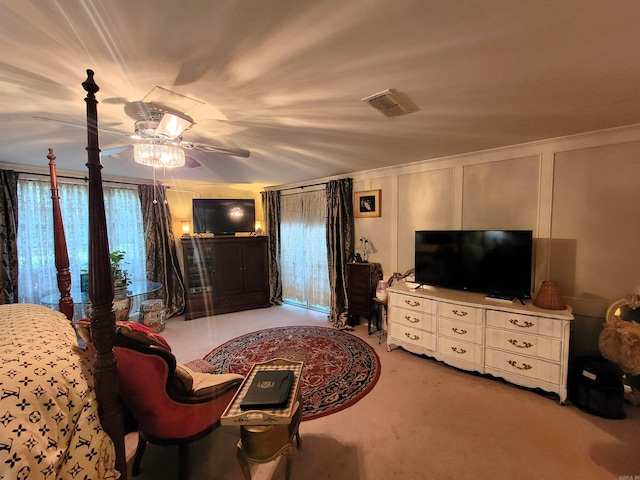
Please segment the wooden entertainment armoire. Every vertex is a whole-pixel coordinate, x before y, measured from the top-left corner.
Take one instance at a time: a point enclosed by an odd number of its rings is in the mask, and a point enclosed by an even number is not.
[[[204,237],[193,236],[181,238],[184,262],[186,289],[186,304],[185,319],[189,320],[204,316],[226,313],[270,306],[268,267],[268,237],[264,236],[236,237],[232,236],[214,237]]]

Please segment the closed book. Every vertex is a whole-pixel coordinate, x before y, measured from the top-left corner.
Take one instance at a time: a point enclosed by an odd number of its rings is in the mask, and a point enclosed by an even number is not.
[[[286,406],[289,398],[292,382],[293,384],[294,374],[292,370],[259,370],[255,375],[240,406],[242,410],[266,408],[281,408]]]

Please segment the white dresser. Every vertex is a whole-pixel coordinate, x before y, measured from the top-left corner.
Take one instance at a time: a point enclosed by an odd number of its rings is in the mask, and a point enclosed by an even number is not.
[[[489,300],[481,294],[427,287],[413,290],[402,284],[389,288],[387,345],[389,352],[396,345],[414,353],[426,355],[458,368],[503,378],[512,383],[558,394],[561,404],[567,399],[568,358],[570,323],[573,318],[570,308],[563,310],[546,310],[536,307],[528,300],[524,306],[518,301],[506,303]]]

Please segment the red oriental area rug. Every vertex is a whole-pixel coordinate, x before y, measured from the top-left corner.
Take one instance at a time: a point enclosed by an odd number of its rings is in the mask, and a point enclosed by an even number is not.
[[[366,395],[375,386],[380,374],[380,364],[378,356],[371,346],[356,336],[333,328],[299,326],[301,327],[281,327],[257,331],[235,338],[216,348],[204,357],[205,361],[212,365],[215,373],[235,373],[246,375],[254,363],[280,358],[304,362],[302,378],[303,421],[331,414],[351,406]]]

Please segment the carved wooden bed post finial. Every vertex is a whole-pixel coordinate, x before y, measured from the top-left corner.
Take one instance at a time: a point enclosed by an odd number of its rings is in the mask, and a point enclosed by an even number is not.
[[[122,410],[117,397],[117,363],[113,347],[115,340],[115,317],[112,307],[114,296],[113,280],[110,263],[101,169],[98,135],[97,106],[95,94],[100,88],[94,83],[92,70],[87,70],[88,78],[81,84],[88,93],[85,99],[87,115],[87,137],[89,197],[89,298],[91,306],[90,316],[92,336],[96,351],[95,374],[96,393],[98,397],[99,411],[102,426],[114,442],[116,450],[116,467],[121,473],[121,478],[126,480],[126,463],[124,445],[124,428]]]
[[[54,243],[55,264],[57,273],[57,280],[58,286],[61,296],[59,302],[59,310],[72,322],[74,313],[73,300],[70,294],[71,284],[71,277],[69,269],[69,260],[65,232],[61,213],[55,161],[56,157],[53,152],[53,149],[49,148],[47,157],[49,161],[49,167],[52,197],[53,215]]]

